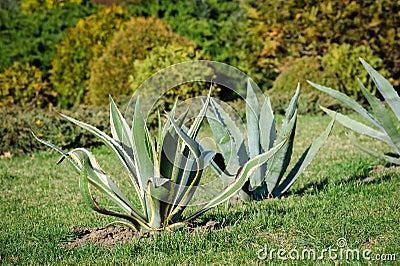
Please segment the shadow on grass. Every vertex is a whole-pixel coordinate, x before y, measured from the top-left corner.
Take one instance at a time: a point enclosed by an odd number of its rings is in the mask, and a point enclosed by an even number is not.
[[[337,186],[342,185],[357,183],[362,183],[366,185],[371,185],[383,183],[390,181],[399,176],[400,167],[395,165],[389,164],[382,164],[384,165],[369,166],[364,169],[358,174],[351,175],[347,178],[342,178],[344,179],[334,181],[333,184],[330,180],[333,178],[327,177],[323,178],[321,181],[317,181],[306,184],[305,186],[292,192],[285,193],[284,197],[285,196],[295,195],[300,197],[306,195],[311,190],[313,194],[321,192],[329,185]],[[381,174],[380,171],[387,171]]]

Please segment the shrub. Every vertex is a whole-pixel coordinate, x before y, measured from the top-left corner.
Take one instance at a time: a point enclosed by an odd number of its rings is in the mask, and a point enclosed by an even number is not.
[[[175,64],[187,61],[203,59],[207,57],[201,51],[197,50],[193,46],[185,47],[179,44],[171,43],[164,45],[154,47],[144,60],[137,59],[133,63],[133,67],[130,85],[131,93],[135,91],[144,81],[155,73],[165,68]],[[207,85],[200,82],[194,82],[192,83],[185,83],[165,92],[165,93],[158,103],[158,106],[165,110],[170,110],[179,96],[179,100],[184,100],[198,96],[204,92]],[[184,73],[176,73],[176,75],[172,77],[166,77],[162,82],[164,87],[169,87],[168,84],[175,84],[179,82],[183,82],[185,79]],[[205,70],[192,69],[191,75],[196,76],[207,75],[207,73],[203,73]],[[144,92],[142,97],[157,96],[152,92]],[[213,71],[210,67],[209,70],[208,76],[213,76]],[[158,89],[156,93],[161,93]],[[200,74],[199,71],[203,71]]]
[[[50,80],[55,89],[59,94],[59,102],[63,108],[72,106],[72,105],[81,103],[87,90],[90,73],[90,62],[94,59],[100,57],[105,49],[106,45],[110,42],[115,33],[121,29],[128,18],[127,12],[120,7],[113,6],[108,8],[104,8],[94,14],[79,20],[76,26],[68,29],[64,38],[57,46],[57,52],[53,61],[52,66]]]
[[[46,79],[56,50],[56,44],[62,40],[66,29],[76,24],[79,18],[85,17],[96,10],[90,5],[78,5],[73,3],[69,3],[60,8],[55,8],[41,12],[29,14],[12,14],[1,12],[0,25],[0,72],[3,72],[5,68],[10,67],[15,60],[23,63],[28,62],[41,70]]]
[[[173,32],[171,28],[156,18],[147,18],[139,17],[133,19],[127,23],[125,29],[117,33],[101,57],[95,61],[92,67],[89,84],[88,102],[98,105],[104,104],[108,94],[110,93],[116,97],[123,95],[131,95],[132,91],[129,85],[129,76],[133,74],[135,60],[141,60],[146,58],[156,46],[163,46],[172,43],[181,45],[189,50],[194,49],[195,45],[193,42]]]
[[[399,6],[398,2],[390,0],[374,1],[332,1],[328,0],[318,1],[301,1],[289,0],[285,1],[251,0],[245,0],[244,5],[247,11],[249,24],[247,34],[253,53],[261,57],[256,57],[252,64],[262,73],[263,69],[269,69],[271,64],[279,69],[281,59],[288,56],[294,57],[323,55],[333,43],[341,44],[347,43],[353,46],[359,46],[363,44],[369,45],[378,57],[383,58],[384,68],[389,70],[395,82],[395,86],[400,86],[400,63],[394,59],[400,58],[400,42],[398,42],[400,18],[398,14]],[[280,60],[272,61],[276,57]]]
[[[299,114],[310,113],[316,113],[320,112],[319,105],[328,106],[332,108],[338,108],[338,103],[330,97],[311,88],[311,86],[305,82],[308,79],[317,80],[322,83],[327,84],[330,86],[340,86],[340,83],[335,74],[330,68],[323,69],[321,65],[321,60],[317,57],[303,57],[288,61],[283,67],[279,75],[274,82],[272,90],[267,91],[267,93],[272,99],[275,112],[280,113],[284,113],[293,95],[293,89],[286,84],[294,84],[299,81],[302,85],[298,109]]]
[[[363,45],[355,47],[348,44],[337,45],[339,44],[333,44],[325,55],[321,59],[321,64],[324,69],[329,69],[329,71],[333,72],[338,80],[339,84],[325,83],[327,86],[334,87],[338,90],[350,96],[357,101],[362,101],[363,96],[357,82],[353,77],[358,77],[367,88],[375,89],[372,85],[372,81],[369,77],[368,73],[364,71],[357,58],[360,56],[373,65],[384,75],[389,75],[387,70],[383,69],[382,65],[383,61],[379,57],[375,56],[373,51],[369,46]]]
[[[43,79],[41,71],[34,66],[32,66],[28,63],[15,62],[12,66],[6,69],[4,73],[0,73],[0,107],[14,105],[26,106],[27,105],[42,107],[54,103],[56,94],[50,90],[47,83]]]
[[[40,150],[44,150],[44,146],[34,140],[31,133],[31,129],[39,136],[47,135],[49,140],[64,148],[70,148],[78,145],[81,146],[92,147],[101,145],[101,142],[93,138],[92,134],[68,123],[63,119],[56,112],[49,109],[27,108],[14,105],[0,108],[0,115],[2,118],[0,122],[0,154],[7,152],[14,154],[19,154],[35,152]],[[76,116],[81,119],[84,119],[102,130],[108,130],[107,123],[109,116],[106,108],[100,107],[80,106],[73,111],[63,111],[63,113]]]
[[[30,14],[28,13],[42,12],[53,8],[62,7],[67,3],[73,3],[80,4],[85,1],[83,0],[33,0],[22,0],[21,7],[23,13]]]

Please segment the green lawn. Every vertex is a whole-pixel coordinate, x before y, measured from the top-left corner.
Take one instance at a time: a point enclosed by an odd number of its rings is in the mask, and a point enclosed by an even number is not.
[[[228,211],[222,205],[200,217],[199,222],[204,223],[211,220],[218,223],[212,228],[184,229],[171,233],[136,239],[131,244],[121,244],[112,249],[91,245],[70,249],[59,246],[72,237],[67,230],[75,224],[84,227],[102,227],[115,219],[97,214],[86,207],[78,191],[78,176],[68,164],[54,165],[59,156],[53,152],[0,159],[0,180],[1,184],[0,207],[2,218],[0,222],[0,265],[31,265],[62,264],[97,265],[184,264],[271,264],[270,251],[273,263],[292,264],[359,264],[364,265],[380,263],[363,259],[363,252],[373,260],[377,255],[390,260],[393,253],[400,262],[400,168],[390,167],[383,162],[362,153],[352,147],[345,135],[345,131],[340,125],[336,125],[325,146],[284,198],[233,206]],[[326,116],[299,116],[294,157],[299,156],[305,148],[330,122]],[[315,251],[318,258],[325,249],[332,252],[330,257],[328,252],[324,253],[322,260],[292,260],[296,252]],[[106,169],[112,169],[113,162],[104,148],[94,150]],[[377,149],[386,150],[382,143],[362,138],[364,142]],[[359,261],[350,255],[346,261],[345,252],[360,251]],[[341,249],[337,246],[339,238],[345,238],[346,246]],[[386,265],[395,265],[397,261],[385,261]],[[123,173],[116,169],[117,176],[124,177]],[[281,257],[288,258],[284,261],[278,257],[279,248]],[[125,192],[133,189],[126,185]]]

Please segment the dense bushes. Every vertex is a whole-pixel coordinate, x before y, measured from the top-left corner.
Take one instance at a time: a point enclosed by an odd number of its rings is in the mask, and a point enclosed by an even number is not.
[[[296,90],[297,83],[300,82],[301,90],[299,101],[298,112],[302,114],[309,112],[314,113],[319,112],[319,105],[329,106],[331,108],[339,104],[328,95],[321,93],[312,88],[307,84],[306,80],[316,80],[328,86],[336,87],[340,85],[340,83],[335,74],[331,69],[324,69],[322,68],[320,59],[316,57],[303,57],[289,61],[281,68],[281,73],[275,80],[273,88],[267,92],[271,98],[272,106],[277,113],[284,113],[288,105]]]
[[[45,139],[65,149],[69,149],[73,147],[92,147],[101,144],[92,134],[76,126],[59,116],[56,112],[47,110],[33,108],[29,110],[15,106],[6,108],[0,108],[0,115],[2,118],[0,121],[0,141],[3,145],[0,145],[0,155],[6,152],[11,152],[11,154],[17,154],[31,152],[46,149],[46,147],[35,140],[31,133],[31,128],[37,136]],[[95,107],[97,108],[81,106],[72,112],[70,111],[63,111],[63,113],[95,126],[109,134],[109,114],[107,108]]]
[[[127,23],[124,30],[118,32],[101,57],[95,61],[92,67],[89,84],[88,101],[93,104],[99,105],[107,103],[109,94],[118,99],[119,96],[130,95],[132,92],[129,85],[129,77],[131,74],[135,80],[134,65],[135,60],[143,60],[150,54],[154,48],[165,46],[169,44],[179,44],[189,51],[194,49],[195,43],[173,32],[169,26],[155,18],[147,18],[139,17],[133,19]],[[158,68],[157,65],[154,69]]]
[[[34,107],[43,107],[54,101],[56,94],[50,90],[49,86],[43,79],[41,71],[34,66],[32,66],[27,63],[14,62],[12,66],[6,69],[4,73],[0,73],[0,107],[15,105],[24,106],[28,104]]]
[[[22,0],[21,7],[23,13],[32,13],[45,11],[53,8],[62,7],[67,3],[73,3],[80,4],[83,2],[89,2],[86,0],[87,1],[81,0],[30,0]]]
[[[0,72],[3,72],[5,68],[10,67],[15,60],[23,63],[28,62],[40,69],[46,78],[56,51],[56,44],[63,39],[65,30],[70,27],[75,25],[79,18],[85,17],[96,10],[90,5],[78,5],[73,3],[69,3],[60,8],[56,8],[46,11],[29,14],[13,14],[0,9]]]
[[[128,13],[120,7],[116,6],[102,9],[96,13],[78,21],[76,26],[68,29],[65,37],[57,46],[57,51],[52,66],[50,80],[55,89],[59,94],[59,104],[63,107],[70,107],[76,104],[82,103],[83,98],[87,90],[90,73],[90,62],[94,59],[100,57],[108,44],[116,32],[122,28],[125,21],[128,20]]]
[[[347,43],[353,46],[359,46],[363,44],[370,46],[376,55],[383,59],[384,67],[390,71],[396,86],[400,86],[400,63],[397,59],[400,55],[400,30],[398,26],[400,22],[400,9],[398,1],[387,0],[379,1],[334,1],[326,0],[322,1],[308,0],[297,1],[291,0],[286,1],[244,0],[245,7],[248,11],[249,25],[247,35],[252,48],[253,58],[252,64],[258,73],[265,73],[272,68],[279,69],[284,58],[318,55],[322,56],[333,43],[341,44]]]
[[[353,47],[347,44],[338,45],[334,43],[324,56],[303,57],[287,61],[285,65],[281,68],[280,73],[274,82],[273,88],[268,92],[271,96],[276,108],[278,112],[283,112],[289,103],[295,89],[295,85],[299,80],[301,84],[301,93],[299,103],[299,113],[315,113],[320,111],[319,105],[328,106],[332,109],[338,108],[338,102],[333,100],[328,95],[321,93],[310,87],[305,80],[310,80],[317,83],[334,88],[351,96],[358,101],[362,100],[363,96],[357,83],[356,77],[360,79],[368,88],[373,89],[372,82],[369,78],[368,74],[363,71],[362,66],[357,58],[361,57],[365,58],[375,66],[381,66],[383,61],[374,55],[372,50],[368,46],[362,45],[358,47]],[[378,67],[379,71],[387,74],[387,70]]]

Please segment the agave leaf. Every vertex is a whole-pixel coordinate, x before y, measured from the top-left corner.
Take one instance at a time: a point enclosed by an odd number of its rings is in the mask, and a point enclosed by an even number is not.
[[[298,100],[300,92],[300,83],[298,83],[295,94],[292,98],[286,111],[285,116],[282,127],[285,127],[285,124],[289,123],[289,122],[295,114],[295,113],[297,109]]]
[[[348,96],[345,94],[327,87],[322,86],[314,83],[310,81],[307,81],[309,84],[319,90],[328,94],[332,97],[338,100],[346,105],[351,108],[365,118],[373,125],[381,130],[383,130],[382,126],[380,124],[369,112],[353,99]]]
[[[113,100],[110,95],[110,116],[111,132],[113,137],[117,140],[124,144],[126,147],[131,148],[132,146],[131,140],[132,138],[132,133],[128,125],[120,112],[116,106],[114,101]]]
[[[225,130],[224,126],[218,121],[216,116],[209,111],[208,111],[207,115],[207,119],[211,130],[219,148],[225,159],[226,158],[230,158],[235,162],[238,166],[238,162],[236,154],[236,147],[232,147],[232,142],[231,144],[232,139],[227,130]],[[234,152],[235,159],[231,157]]]
[[[263,152],[269,150],[273,145],[276,138],[276,123],[271,105],[269,97],[265,97],[265,99],[261,109],[259,122],[260,134],[260,144]]]
[[[374,151],[363,145],[359,142],[352,136],[351,135],[347,135],[351,142],[357,147],[368,154],[385,161],[395,164],[400,165],[400,159],[390,156],[388,156],[384,154],[378,153]]]
[[[279,142],[286,138],[288,139],[282,147],[282,148],[275,153],[268,164],[266,174],[263,181],[264,181],[268,189],[268,193],[272,193],[273,189],[278,185],[286,170],[288,165],[289,165],[292,153],[294,141],[296,124],[297,120],[297,111],[295,111],[293,116],[289,121],[289,123],[284,123],[280,132],[279,136],[277,140]],[[249,188],[257,188],[252,186]],[[250,183],[251,185],[251,179]]]
[[[259,124],[260,112],[258,100],[256,95],[251,85],[250,79],[248,79],[247,84],[246,107],[247,134],[249,158],[253,158],[260,154],[261,150],[260,141],[260,131]],[[260,186],[263,180],[262,170],[263,169],[259,168],[255,170],[250,179],[250,187],[256,187]]]
[[[224,157],[227,158],[232,158],[232,165],[237,165],[237,168],[242,165],[247,161],[248,157],[244,140],[243,135],[244,137],[244,131],[243,133],[235,122],[230,116],[215,100],[211,99],[211,106],[214,112],[217,121],[219,121],[222,126],[227,130],[227,132],[232,140],[231,144],[233,145],[230,148],[234,150],[236,154],[235,157]],[[215,128],[211,127],[212,131]]]
[[[95,199],[90,189],[90,184],[94,184],[89,180],[87,173],[84,169],[87,169],[85,160],[83,162],[82,169],[79,182],[79,187],[82,195],[85,201],[88,205],[91,208],[95,211],[99,213],[116,217],[126,219],[131,222],[133,226],[129,226],[139,232],[142,227],[147,230],[151,230],[147,223],[140,216],[130,215],[113,211],[110,210],[99,205]]]
[[[75,161],[79,171],[82,171],[82,169],[86,169],[86,170],[89,175],[90,179],[101,183],[120,200],[124,203],[119,206],[123,209],[129,214],[134,207],[109,177],[103,171],[92,153],[82,148],[76,148],[67,154]],[[84,163],[85,163],[86,168],[83,167]],[[120,203],[116,202],[118,204]]]
[[[360,60],[364,67],[372,78],[375,84],[382,95],[395,114],[398,120],[400,121],[400,98],[396,91],[395,91],[393,87],[387,79],[386,79],[373,68],[366,62],[361,58],[360,59]]]
[[[220,193],[205,205],[193,214],[186,218],[185,221],[189,221],[194,219],[205,212],[229,199],[239,191],[244,185],[249,178],[258,167],[263,164],[267,162],[278,150],[282,148],[287,139],[285,139],[279,143],[273,148],[266,152],[262,153],[251,159],[241,168],[233,182],[229,185]]]
[[[114,155],[118,158],[120,162],[127,170],[133,184],[136,192],[143,206],[142,191],[139,185],[134,162],[133,163],[132,159],[122,146],[115,140],[106,134],[95,127],[65,115],[61,114],[61,116],[65,118],[71,122],[87,130],[92,133],[99,138],[112,150]]]
[[[105,195],[113,201],[122,209],[128,214],[134,216],[138,219],[141,219],[141,222],[145,222],[144,218],[133,206],[122,193],[108,177],[104,174],[102,172],[99,165],[94,157],[91,153],[84,149],[76,149],[68,153],[78,166],[79,168],[79,172],[85,172],[88,176],[87,178],[90,183]]]
[[[252,158],[260,154],[259,124],[258,124],[260,112],[259,109],[259,105],[257,97],[252,87],[249,78],[247,84],[246,107],[247,132],[248,143],[249,153],[249,157]]]
[[[196,117],[193,123],[189,129],[188,131],[188,135],[193,139],[195,139],[196,138],[207,111],[210,100],[212,84],[211,86],[205,102],[202,106],[202,107],[199,113]]]
[[[336,119],[337,122],[350,129],[351,130],[364,135],[377,139],[381,140],[391,145],[391,141],[386,134],[383,133],[368,126],[346,116],[336,112],[328,109],[321,106],[320,108],[325,112],[331,117]]]
[[[138,176],[139,184],[142,189],[143,193],[146,189],[147,183],[149,179],[154,176],[154,164],[152,153],[151,144],[148,137],[148,130],[141,112],[140,105],[140,101],[139,96],[135,105],[135,109],[132,124],[132,139],[134,156],[135,160],[134,160],[136,167]]]
[[[370,93],[358,79],[359,86],[362,92],[365,97],[369,103],[374,113],[376,118],[381,124],[384,130],[388,135],[392,143],[392,147],[400,154],[400,134],[397,129],[391,117],[392,113],[388,110],[386,108],[381,101]]]
[[[323,134],[313,141],[313,142],[306,150],[302,155],[295,165],[291,170],[283,182],[277,187],[273,190],[272,194],[275,198],[279,196],[286,192],[297,178],[305,169],[308,166],[319,150],[323,145],[328,137],[332,129],[335,120],[333,118],[332,120],[325,130]]]

